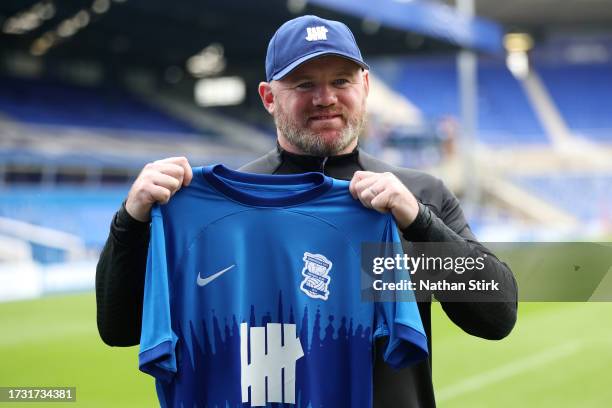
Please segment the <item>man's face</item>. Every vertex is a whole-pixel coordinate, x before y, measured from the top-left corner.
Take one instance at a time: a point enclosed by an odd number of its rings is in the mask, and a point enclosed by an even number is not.
[[[271,83],[271,88],[274,95],[272,113],[282,142],[287,142],[299,153],[325,157],[349,152],[356,146],[358,137],[364,127],[366,114],[366,101],[368,90],[368,75],[356,64],[344,58],[332,56],[326,56],[303,64],[285,78]]]

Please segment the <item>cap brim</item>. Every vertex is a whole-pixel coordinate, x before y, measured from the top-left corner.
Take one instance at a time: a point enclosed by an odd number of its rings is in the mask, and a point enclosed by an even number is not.
[[[272,76],[271,80],[279,80],[283,78],[299,66],[304,63],[313,59],[329,55],[338,56],[349,60],[356,63],[363,68],[369,70],[369,66],[364,62],[347,55],[337,52],[322,51],[309,54],[293,62],[283,69],[277,73]]]

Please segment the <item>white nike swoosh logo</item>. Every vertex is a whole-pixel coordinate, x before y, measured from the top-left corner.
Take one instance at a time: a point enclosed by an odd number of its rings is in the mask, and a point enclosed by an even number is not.
[[[236,266],[234,264],[206,278],[201,278],[199,272],[198,275],[197,280],[197,284],[202,287],[208,284],[221,275]]]

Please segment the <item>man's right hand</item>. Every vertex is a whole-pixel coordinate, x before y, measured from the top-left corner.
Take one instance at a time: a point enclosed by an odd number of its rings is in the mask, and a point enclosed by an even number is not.
[[[142,222],[146,222],[150,220],[150,214],[153,204],[158,203],[164,204],[183,186],[187,186],[191,182],[193,175],[191,167],[188,161],[185,157],[172,157],[147,164],[134,182],[128,194],[125,206],[128,213],[135,219]]]

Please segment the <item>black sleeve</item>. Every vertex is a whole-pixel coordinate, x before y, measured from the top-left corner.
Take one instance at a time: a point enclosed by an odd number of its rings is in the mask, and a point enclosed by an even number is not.
[[[439,187],[444,190],[444,197],[439,217],[434,213],[433,209],[421,203],[419,213],[414,222],[402,232],[404,237],[407,241],[420,242],[453,242],[453,250],[458,251],[451,256],[478,257],[485,257],[485,266],[483,270],[475,272],[472,278],[488,280],[492,279],[500,283],[500,289],[495,299],[503,299],[503,301],[472,302],[468,301],[446,301],[444,294],[434,294],[451,320],[468,333],[486,339],[502,339],[510,333],[516,321],[517,313],[517,285],[511,270],[506,264],[502,262],[488,249],[476,240],[466,221],[457,199],[441,182]],[[458,294],[454,293],[454,300]]]
[[[144,285],[148,245],[150,237],[149,223],[137,221],[127,213],[124,203],[114,217],[111,224],[109,235],[99,259],[96,270],[96,285],[97,323],[100,336],[105,343],[112,346],[130,346],[137,345],[140,339]]]

